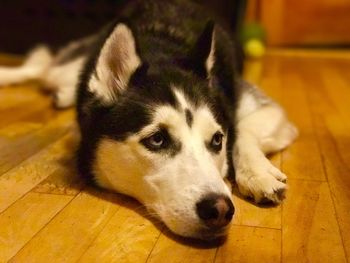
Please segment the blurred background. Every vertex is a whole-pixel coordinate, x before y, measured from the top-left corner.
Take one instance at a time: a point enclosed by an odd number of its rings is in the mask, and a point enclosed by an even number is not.
[[[208,5],[224,19],[230,26],[234,34],[238,34],[244,45],[248,43],[247,52],[257,56],[264,52],[265,45],[275,47],[293,46],[324,47],[345,47],[350,45],[350,0],[305,0],[301,1],[287,0],[196,0],[204,5]],[[22,54],[38,42],[46,42],[53,46],[58,46],[70,40],[92,33],[117,15],[118,11],[128,0],[6,0],[0,0],[0,52]],[[237,26],[242,29],[238,33]],[[249,43],[251,39],[258,40]]]
[[[28,48],[39,42],[43,42],[48,43],[53,46],[58,46],[70,40],[91,34],[113,19],[118,15],[118,12],[129,0],[32,0],[0,0],[0,48],[1,52],[12,53],[21,53],[26,52]],[[241,19],[240,15],[244,13],[245,1],[236,1],[220,0],[216,1],[204,0],[197,0],[197,2],[207,5],[218,13],[220,17],[232,27]]]

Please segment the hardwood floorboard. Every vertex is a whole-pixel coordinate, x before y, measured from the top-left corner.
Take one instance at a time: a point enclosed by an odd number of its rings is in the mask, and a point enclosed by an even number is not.
[[[0,215],[0,262],[5,262],[15,255],[22,247],[26,243],[43,227],[72,199],[72,197],[66,196],[49,195],[34,193],[29,193],[19,200],[12,206]]]
[[[283,152],[282,156],[282,168],[289,178],[324,181],[326,180],[323,168],[321,156],[312,123],[312,119],[310,107],[308,103],[305,91],[308,85],[303,85],[299,75],[295,71],[301,61],[296,61],[296,63],[292,63],[291,59],[283,59],[287,62],[281,64],[279,75],[281,79],[281,88],[283,89],[283,93],[281,103],[287,112],[291,120],[295,123],[299,130],[299,137],[294,143]]]
[[[70,110],[61,114],[56,118],[52,120],[46,125],[41,129],[33,133],[24,134],[24,135],[17,138],[7,139],[2,139],[0,142],[0,175],[8,171],[28,158],[53,142],[66,134],[73,126],[73,111]]]
[[[328,185],[326,182],[303,181],[290,179],[288,182],[289,188],[288,193],[288,197],[283,205],[282,230],[282,237],[283,241],[282,254],[283,262],[346,262],[343,246]]]
[[[281,232],[280,230],[263,228],[240,226],[232,226],[226,242],[218,250],[215,261],[217,263],[227,263],[236,262],[245,263],[258,262],[263,263],[280,262],[280,255]]]
[[[86,186],[76,171],[74,155],[79,140],[74,110],[58,111],[52,108],[50,98],[39,91],[37,83],[31,82],[11,87],[0,87],[0,262],[123,262],[240,262],[323,262],[350,262],[350,106],[350,52],[317,52],[309,53],[305,50],[280,50],[269,50],[263,59],[247,61],[244,78],[261,86],[266,93],[280,103],[299,128],[300,136],[294,144],[280,153],[269,156],[274,165],[288,175],[288,191],[284,204],[276,206],[258,206],[245,199],[234,189],[234,199],[236,210],[234,221],[227,239],[221,245],[177,237],[149,214],[141,204],[127,197]],[[15,65],[19,63],[19,59],[0,56],[0,62]]]
[[[206,244],[205,242],[200,242],[192,240],[188,241],[183,238],[179,238],[174,236],[165,229],[164,232],[168,233],[160,236],[147,261],[147,263],[162,263],[166,258],[166,262],[173,263],[189,263],[212,262],[214,261],[217,249],[215,246]]]
[[[115,195],[97,191],[93,188],[83,192],[77,196],[62,210],[17,253],[9,262],[76,262],[86,250],[104,226],[120,207],[118,203],[120,198]]]
[[[160,229],[157,228],[157,222],[144,216],[147,214],[141,204],[133,200],[127,200],[123,202],[123,207],[120,208],[109,221],[101,232],[79,260],[79,262],[107,262],[144,262],[146,261],[160,234]]]
[[[60,170],[64,169],[61,164],[62,160],[66,160],[67,156],[72,156],[71,150],[67,145],[71,140],[72,134],[67,134],[63,138],[37,154],[31,157],[15,168],[0,176],[0,213],[6,209],[25,194],[35,187],[53,173]]]
[[[327,73],[327,69],[339,60],[329,62],[328,60],[318,60],[313,63],[308,63],[304,66],[302,75],[306,83],[312,81],[320,85],[311,86],[307,91],[309,103],[313,112],[314,120],[313,122],[323,159],[325,169],[334,204],[339,225],[348,262],[350,261],[350,220],[348,220],[350,217],[350,176],[349,161],[346,156],[349,156],[349,149],[344,146],[349,143],[350,137],[350,128],[349,130],[350,121],[339,114],[338,106],[339,102],[327,94],[338,87],[331,82],[327,81],[319,82],[318,70],[315,68],[315,64],[322,66],[321,73]],[[342,74],[337,76],[346,80],[350,86],[350,79]],[[328,75],[324,75],[320,80],[324,80]],[[349,68],[350,63],[346,64]]]

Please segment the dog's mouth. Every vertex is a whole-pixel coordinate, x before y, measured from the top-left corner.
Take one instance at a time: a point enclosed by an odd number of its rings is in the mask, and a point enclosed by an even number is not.
[[[207,241],[213,241],[225,238],[227,235],[230,227],[229,225],[224,227],[216,229],[206,228],[207,227],[199,229],[197,232],[195,236],[199,239]]]

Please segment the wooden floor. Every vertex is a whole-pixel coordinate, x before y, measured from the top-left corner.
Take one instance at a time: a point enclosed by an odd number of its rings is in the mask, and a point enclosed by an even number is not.
[[[289,176],[287,197],[283,205],[275,207],[257,207],[235,194],[236,215],[229,235],[225,243],[220,246],[182,239],[174,236],[163,226],[150,218],[140,204],[128,198],[84,186],[74,168],[74,151],[78,140],[73,111],[54,111],[48,96],[39,92],[34,83],[0,88],[0,262],[163,262],[323,262],[350,262],[350,55],[346,54],[295,52],[279,50],[269,52],[263,61],[247,62],[246,78],[260,84],[265,91],[285,107],[290,117],[300,129],[300,136],[296,143],[282,153],[271,157],[275,165],[280,168]],[[3,58],[2,63],[13,61]]]

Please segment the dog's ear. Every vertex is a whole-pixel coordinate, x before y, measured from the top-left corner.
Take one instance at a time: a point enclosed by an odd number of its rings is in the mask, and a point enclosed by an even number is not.
[[[137,53],[136,42],[131,30],[125,23],[118,23],[106,40],[101,50],[96,62],[95,71],[90,80],[89,85],[90,91],[94,93],[101,101],[107,104],[110,103],[117,98],[118,94],[124,91],[127,87],[131,76],[141,64],[141,60]]]
[[[191,51],[189,55],[189,59],[187,63],[187,67],[189,67],[198,75],[203,78],[210,78],[215,61],[215,25],[213,21],[208,21],[203,31],[197,40],[194,47]]]
[[[197,75],[208,80],[210,87],[217,87],[224,91],[225,95],[229,98],[233,99],[235,95],[233,90],[234,80],[236,76],[235,62],[235,50],[232,48],[233,44],[232,39],[227,35],[223,34],[215,25],[213,21],[208,21],[202,33],[197,40],[194,47],[191,51],[189,55],[184,61],[180,61],[180,65],[182,65],[186,68],[193,71]]]

